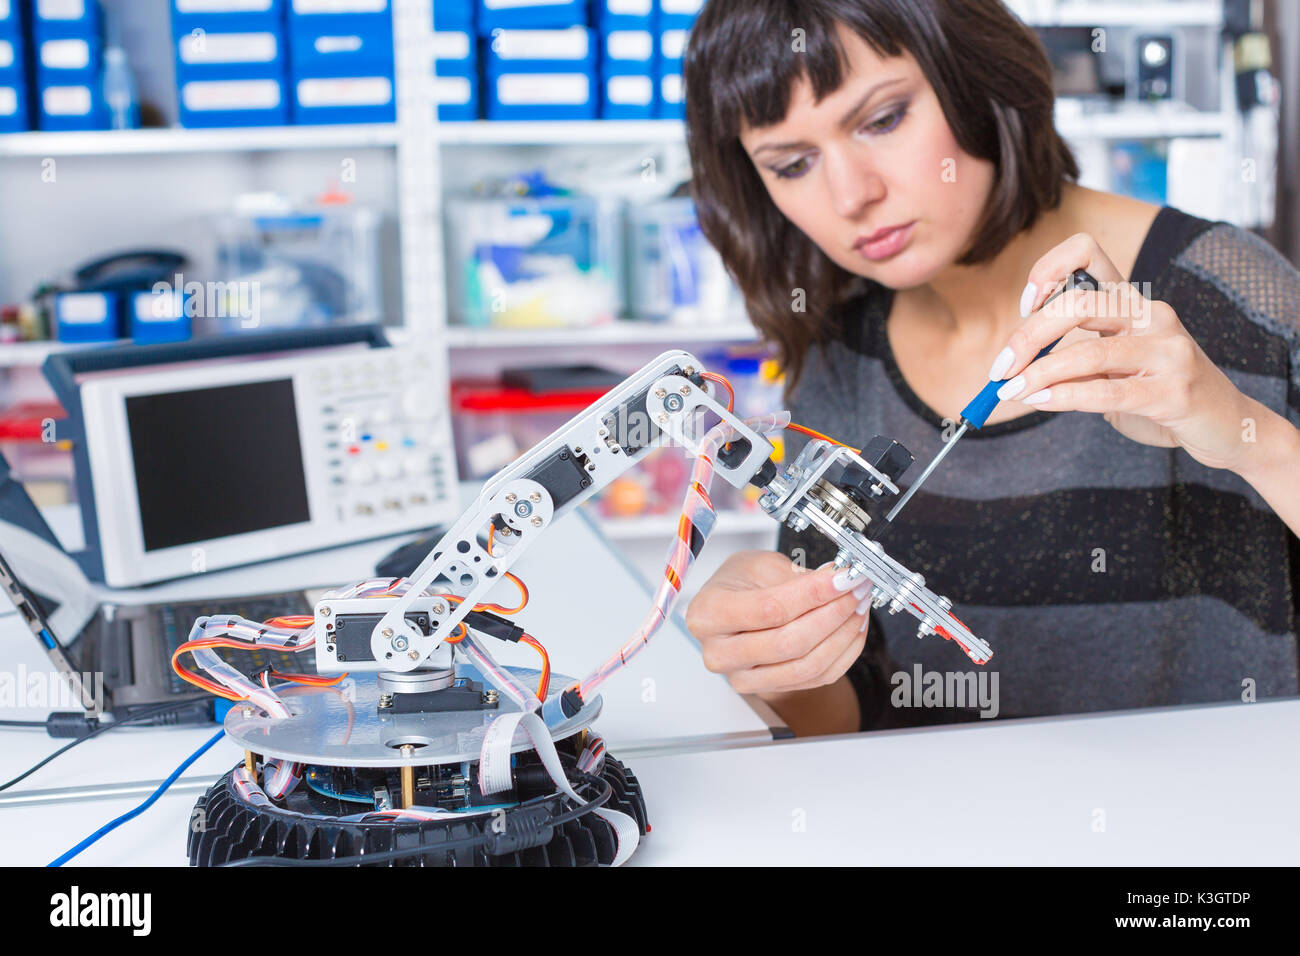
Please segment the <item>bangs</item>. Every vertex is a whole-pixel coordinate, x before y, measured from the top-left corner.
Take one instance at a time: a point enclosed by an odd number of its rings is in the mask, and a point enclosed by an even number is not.
[[[880,56],[899,56],[909,45],[906,18],[896,15],[893,3],[875,5],[880,9],[868,10],[866,4],[843,0],[766,2],[762,17],[725,19],[719,22],[721,29],[704,43],[688,45],[686,72],[699,75],[703,69],[710,77],[711,124],[716,138],[738,137],[742,126],[764,129],[785,119],[796,83],[806,77],[817,102],[840,88],[849,67],[838,31],[840,25],[852,30]]]

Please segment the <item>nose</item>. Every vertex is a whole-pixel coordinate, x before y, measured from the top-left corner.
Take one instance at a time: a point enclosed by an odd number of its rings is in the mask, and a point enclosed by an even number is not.
[[[826,179],[832,205],[836,214],[845,219],[857,219],[871,205],[884,197],[886,189],[883,179],[863,151],[849,147],[840,147],[824,151],[823,161],[826,172]]]

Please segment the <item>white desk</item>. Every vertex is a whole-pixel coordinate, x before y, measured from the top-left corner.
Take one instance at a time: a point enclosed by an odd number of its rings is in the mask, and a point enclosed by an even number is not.
[[[998,865],[1290,865],[1300,860],[1300,831],[1294,810],[1300,787],[1300,700],[1137,711],[1104,716],[1048,718],[793,741],[719,752],[653,756],[629,762],[643,785],[652,831],[630,862],[645,865],[808,865],[833,864],[985,866]]]
[[[1300,700],[967,725],[773,743],[707,752],[624,756],[642,783],[652,828],[631,862],[640,865],[794,865],[849,864],[986,866],[1022,864],[1139,865],[1293,865],[1300,856],[1300,830],[1293,815],[1300,774],[1295,757],[1300,737]],[[0,810],[6,863],[43,863],[139,801],[135,798]],[[169,796],[82,854],[74,863],[105,865],[181,865],[193,794]],[[1104,831],[1094,831],[1097,810],[1104,810]]]
[[[554,670],[581,678],[634,632],[650,601],[648,588],[581,512],[562,521],[522,557],[514,571],[530,586],[530,604],[518,617],[549,650]],[[678,621],[668,622],[636,660],[601,688],[605,707],[596,725],[615,755],[739,741],[770,740],[773,732],[766,721],[720,677],[703,668],[695,643]],[[160,780],[212,732],[207,729],[122,729],[88,742],[0,796],[0,843],[20,824],[5,803],[8,797],[24,791]],[[396,538],[200,576],[131,592],[104,592],[118,600],[159,601],[338,584],[371,576],[375,561],[405,539]],[[46,736],[42,730],[0,730],[0,780],[8,779],[65,743]],[[14,615],[0,616],[0,660],[5,668],[50,671],[49,661]],[[185,779],[207,781],[232,767],[243,752],[225,740],[197,762]],[[493,642],[502,662],[535,666],[537,658],[529,648]],[[43,719],[46,713],[25,709],[0,709],[0,718]],[[513,603],[516,588],[506,580],[492,596]],[[98,819],[108,806],[96,805],[84,819]]]

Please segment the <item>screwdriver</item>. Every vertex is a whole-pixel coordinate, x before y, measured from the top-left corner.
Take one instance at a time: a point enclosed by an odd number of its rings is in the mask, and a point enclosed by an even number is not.
[[[891,523],[907,502],[970,427],[981,428],[1000,401],[997,395],[998,390],[1008,379],[990,381],[962,411],[960,417],[960,426],[935,456],[919,477],[905,492],[885,518]],[[1066,292],[1076,290],[1097,291],[1098,285],[1091,275],[1082,269],[1078,269],[1068,277],[1063,287],[1045,300],[1044,306]],[[1062,336],[1044,347],[1035,357],[1035,361],[1050,352],[1061,340]]]

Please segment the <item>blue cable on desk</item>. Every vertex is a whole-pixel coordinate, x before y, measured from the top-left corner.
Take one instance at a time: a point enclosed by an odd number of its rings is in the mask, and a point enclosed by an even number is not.
[[[159,786],[146,800],[136,807],[111,821],[50,863],[49,867],[60,867],[113,830],[142,813],[155,803],[168,788],[200,757],[214,746],[226,734],[223,728],[215,734],[180,764]]]

